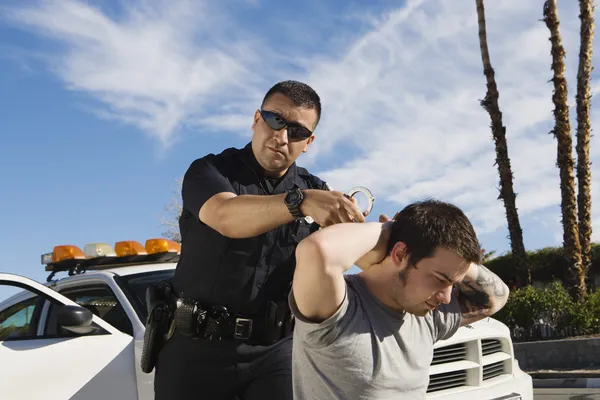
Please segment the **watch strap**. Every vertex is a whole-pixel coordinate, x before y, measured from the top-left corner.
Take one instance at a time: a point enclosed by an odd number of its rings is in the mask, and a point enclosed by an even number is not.
[[[299,205],[288,205],[288,209],[293,217],[296,219],[300,219],[304,217],[304,216],[300,210],[299,207]]]
[[[293,193],[295,193],[297,197],[297,201],[290,201],[286,196],[286,205],[291,215],[296,219],[300,219],[304,217],[304,216],[300,209],[300,205],[303,200],[303,194],[298,186],[296,186],[288,191],[288,196]]]

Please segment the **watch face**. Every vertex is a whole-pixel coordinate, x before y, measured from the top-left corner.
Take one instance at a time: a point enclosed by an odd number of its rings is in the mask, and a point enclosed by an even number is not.
[[[288,202],[293,203],[297,202],[299,198],[298,194],[294,192],[290,192],[288,196]]]

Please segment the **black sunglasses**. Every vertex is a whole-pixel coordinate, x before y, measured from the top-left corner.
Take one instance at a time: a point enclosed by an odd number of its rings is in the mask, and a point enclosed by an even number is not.
[[[290,139],[300,139],[302,140],[307,139],[314,134],[310,130],[296,122],[290,122],[286,121],[283,117],[276,113],[271,111],[260,110],[260,114],[265,122],[271,129],[279,131],[284,128],[287,128],[287,134]]]

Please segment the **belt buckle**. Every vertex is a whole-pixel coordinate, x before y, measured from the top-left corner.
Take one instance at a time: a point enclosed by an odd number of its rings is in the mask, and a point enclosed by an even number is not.
[[[251,335],[253,322],[252,319],[244,318],[236,318],[235,322],[234,335],[235,338],[245,340],[249,339]]]

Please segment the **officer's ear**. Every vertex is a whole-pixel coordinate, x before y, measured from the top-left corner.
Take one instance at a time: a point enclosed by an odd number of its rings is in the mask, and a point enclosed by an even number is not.
[[[303,149],[303,153],[306,153],[308,150],[310,144],[314,141],[315,137],[314,133],[306,142],[305,145]]]
[[[258,110],[256,110],[254,116],[253,122],[251,127],[252,131],[254,131],[259,120],[260,116],[260,111]]]

